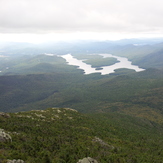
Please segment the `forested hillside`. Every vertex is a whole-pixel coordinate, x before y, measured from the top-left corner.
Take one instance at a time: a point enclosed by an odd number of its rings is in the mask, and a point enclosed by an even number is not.
[[[101,76],[100,74],[84,75],[77,73],[61,73],[43,74],[4,76],[0,76],[0,90],[1,88],[0,96],[1,96],[0,100],[1,106],[0,110],[6,112],[13,112],[25,110],[38,109],[44,109],[48,107],[69,107],[74,108],[82,112],[122,112],[131,115],[139,116],[147,118],[151,120],[156,121],[162,122],[163,118],[163,95],[163,71],[155,69],[150,69],[145,71],[137,73],[133,73],[126,75],[117,76],[111,75],[107,76]]]

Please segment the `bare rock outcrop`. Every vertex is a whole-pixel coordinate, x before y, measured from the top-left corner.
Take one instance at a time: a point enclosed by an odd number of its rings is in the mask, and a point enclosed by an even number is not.
[[[3,130],[5,129],[0,129],[0,142],[12,141],[12,139],[10,135]]]
[[[24,161],[19,159],[17,160],[13,159],[15,160],[8,160],[7,163],[26,163]]]
[[[0,112],[0,117],[9,118],[10,118],[10,115],[8,113]]]
[[[111,145],[108,144],[101,139],[97,137],[95,137],[92,141],[99,143],[100,145],[104,147],[104,146],[108,147],[112,150],[116,148],[115,147]]]
[[[98,163],[96,160],[90,157],[85,158],[81,159],[76,163]]]

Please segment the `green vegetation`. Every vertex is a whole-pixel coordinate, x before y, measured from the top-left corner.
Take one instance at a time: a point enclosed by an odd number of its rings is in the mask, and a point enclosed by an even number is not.
[[[0,70],[2,71],[0,74],[1,75],[6,75],[29,74],[55,73],[78,72],[78,73],[82,72],[82,70],[78,70],[73,66],[71,66],[67,65],[64,59],[55,55],[53,57],[45,55],[41,55],[33,56],[25,55],[27,56],[15,57],[16,58],[9,57],[0,61]],[[6,68],[7,66],[7,70]]]
[[[139,65],[144,67],[153,68],[153,67],[161,69],[163,65],[163,50],[159,51],[156,52],[152,53],[151,53],[138,60],[136,63],[139,63]]]
[[[10,112],[24,111],[38,109],[44,109],[48,107],[69,107],[74,108],[81,112],[101,112],[99,111],[108,112],[113,111],[122,112],[131,115],[144,117],[158,122],[163,122],[163,84],[163,71],[151,69],[146,71],[138,73],[133,73],[126,75],[117,76],[111,75],[107,76],[101,76],[100,74],[84,75],[75,72],[69,73],[60,73],[42,74],[20,75],[4,76],[0,76],[0,95],[1,111]]]
[[[29,163],[45,163],[49,162],[60,163],[76,163],[81,158],[88,156],[92,157],[102,163],[116,163],[120,162],[124,163],[129,162],[140,163],[138,162],[159,163],[162,161],[163,157],[162,144],[163,146],[162,138],[163,130],[161,126],[157,124],[144,119],[127,116],[122,114],[112,113],[102,114],[104,113],[87,115],[81,114],[73,110],[66,108],[50,108],[52,109],[14,113],[10,113],[10,117],[0,117],[0,127],[10,134],[12,141],[4,142],[0,143],[0,155],[1,161],[5,161],[5,159],[21,159]]]
[[[154,45],[141,45],[143,46],[128,45],[122,46],[107,42],[95,42],[93,43],[86,43],[82,46],[80,43],[74,50],[73,44],[66,44],[65,48],[59,44],[55,47],[51,45],[47,48],[38,46],[37,48],[32,47],[28,48],[24,51],[14,46],[6,52],[2,50],[1,54],[8,56],[17,55],[13,57],[0,58],[0,89],[0,111],[5,112],[10,112],[8,117],[0,113],[0,127],[12,137],[12,141],[0,141],[0,162],[6,163],[6,159],[21,159],[28,163],[75,163],[80,159],[84,157],[91,157],[102,163],[161,163],[163,159],[163,153],[162,149],[163,143],[162,139],[163,133],[163,75],[162,44]],[[132,70],[124,69],[119,69],[109,75],[92,74],[88,75],[83,75],[83,71],[73,66],[67,65],[64,59],[55,55],[53,57],[45,55],[33,55],[46,53],[63,54],[70,53],[71,49],[74,56],[79,59],[88,59],[83,62],[91,64],[98,69],[102,66],[110,65],[117,62],[114,58],[104,58],[95,54],[100,53],[111,53],[114,55],[127,57],[136,64],[148,69],[138,73]],[[80,112],[77,111],[67,108],[74,108]],[[20,57],[21,54],[29,54]]]
[[[115,64],[117,61],[117,59],[113,58],[104,58],[100,57],[98,58],[94,57],[91,59],[83,61],[88,64],[89,64],[93,65],[91,66],[95,68],[106,66],[109,66]]]
[[[79,54],[81,55],[74,54],[75,58],[80,59],[78,60],[83,60],[83,62],[84,62],[91,65],[92,67],[97,68],[105,66],[109,66],[118,62],[116,58],[110,58],[112,57],[107,58],[103,58],[103,57],[97,54],[81,54],[83,55]]]

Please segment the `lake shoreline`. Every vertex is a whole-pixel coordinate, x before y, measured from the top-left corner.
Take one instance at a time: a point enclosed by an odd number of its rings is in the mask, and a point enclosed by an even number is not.
[[[113,57],[111,58],[116,58],[118,62],[114,64],[109,66],[105,66],[99,67],[99,69],[91,67],[93,66],[89,64],[87,64],[81,60],[76,59],[75,57],[70,54],[66,54],[66,55],[59,56],[65,59],[67,63],[67,64],[75,66],[77,66],[79,70],[80,69],[84,70],[85,75],[86,74],[97,73],[101,73],[101,75],[105,75],[113,73],[115,73],[115,70],[124,68],[127,69],[132,69],[136,71],[136,72],[143,71],[146,69],[140,68],[136,65],[132,65],[132,62],[127,59],[128,58],[116,56],[111,54],[97,54],[100,55],[104,58]]]

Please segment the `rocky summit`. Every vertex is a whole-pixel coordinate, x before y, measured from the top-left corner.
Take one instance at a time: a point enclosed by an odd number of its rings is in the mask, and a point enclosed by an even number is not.
[[[162,124],[158,124],[144,119],[117,113],[112,113],[84,114],[70,108],[64,108],[55,107],[42,110],[35,110],[12,113],[2,113],[0,116],[0,163],[75,163],[110,163],[108,162],[116,163],[120,162],[124,163],[135,162],[161,163],[163,159],[163,153],[162,149],[163,143],[162,139],[163,131]]]

